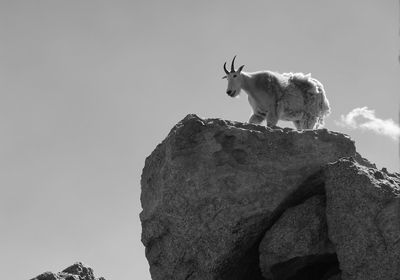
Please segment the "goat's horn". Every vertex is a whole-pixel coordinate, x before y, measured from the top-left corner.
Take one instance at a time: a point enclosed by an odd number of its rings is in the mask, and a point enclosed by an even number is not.
[[[226,68],[226,61],[224,64],[224,70],[227,75],[229,74],[229,72]]]
[[[235,72],[234,67],[234,63],[236,56],[237,55],[235,55],[232,61],[231,66],[231,72]]]

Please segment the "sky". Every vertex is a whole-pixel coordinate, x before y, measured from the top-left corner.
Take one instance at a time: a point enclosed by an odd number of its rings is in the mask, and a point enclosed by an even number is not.
[[[380,168],[385,167],[392,171],[399,171],[398,143],[399,129],[398,120],[400,83],[399,78],[399,9],[397,1],[354,0],[322,1],[318,0],[250,1],[132,1],[74,0],[62,1],[40,0],[30,1],[0,0],[0,11],[0,270],[3,279],[29,279],[45,271],[57,272],[79,260],[91,266],[97,275],[108,279],[150,279],[149,269],[140,240],[140,177],[145,159],[166,136],[172,127],[191,112],[205,118],[220,118],[245,122],[251,113],[245,92],[233,100],[225,94],[226,86],[222,64],[237,54],[237,65],[245,65],[244,71],[311,72],[324,86],[333,111],[324,124],[327,129],[348,134],[355,141],[359,152]],[[292,126],[281,121],[280,126]]]

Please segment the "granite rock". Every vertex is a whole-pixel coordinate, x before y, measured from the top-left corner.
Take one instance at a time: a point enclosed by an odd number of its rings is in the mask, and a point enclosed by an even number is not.
[[[260,265],[263,275],[267,279],[288,279],[299,274],[301,270],[305,271],[307,267],[314,266],[325,266],[321,273],[320,278],[324,277],[330,271],[338,272],[338,265],[333,245],[328,238],[328,232],[325,213],[325,196],[321,195],[317,195],[308,199],[303,203],[287,209],[266,233],[259,246],[260,256]]]
[[[384,170],[379,170],[359,165],[354,159],[342,159],[334,163],[329,164],[324,168],[326,196],[327,197],[326,212],[329,238],[334,244],[342,273],[342,280],[391,280],[400,279],[400,177],[396,174],[391,174]]]
[[[166,138],[146,160],[141,179],[141,202],[143,210],[140,216],[142,224],[142,241],[146,248],[146,256],[149,262],[152,280],[210,279],[263,279],[259,267],[258,245],[266,232],[287,208],[298,204],[311,196],[324,192],[322,177],[320,171],[322,167],[343,157],[356,156],[354,142],[345,135],[325,130],[296,131],[291,129],[274,128],[215,119],[202,119],[194,115],[189,115],[174,127]]]

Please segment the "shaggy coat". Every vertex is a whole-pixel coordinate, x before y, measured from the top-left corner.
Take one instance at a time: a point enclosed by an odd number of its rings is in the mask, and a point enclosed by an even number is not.
[[[253,110],[253,114],[250,118],[249,122],[255,124],[259,124],[266,119],[268,126],[276,126],[278,120],[292,121],[297,129],[312,129],[320,127],[324,124],[324,119],[330,112],[330,107],[322,84],[317,80],[312,78],[310,74],[296,73],[285,73],[281,74],[269,71],[264,71],[249,73],[241,71],[242,67],[237,71],[227,74],[228,82],[228,86],[227,93],[232,97],[237,96],[242,88],[248,95],[248,100]]]

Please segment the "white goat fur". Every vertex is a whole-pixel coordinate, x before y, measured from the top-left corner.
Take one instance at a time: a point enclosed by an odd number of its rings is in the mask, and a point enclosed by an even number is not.
[[[248,99],[253,111],[248,123],[261,124],[266,118],[268,126],[276,126],[278,120],[292,121],[297,129],[312,129],[322,127],[324,123],[324,119],[330,112],[329,103],[325,95],[323,85],[309,74],[297,73],[279,73],[268,71],[262,71],[250,73],[242,72],[243,65],[236,72],[232,63],[231,72],[227,71],[224,64],[224,69],[227,75],[228,83],[227,93],[232,97],[236,97],[242,89],[248,94]]]

